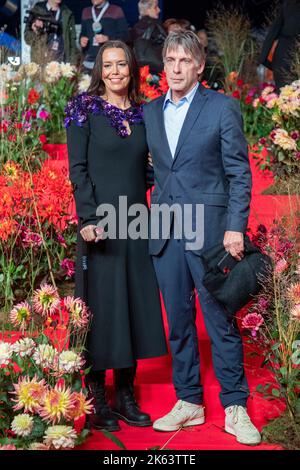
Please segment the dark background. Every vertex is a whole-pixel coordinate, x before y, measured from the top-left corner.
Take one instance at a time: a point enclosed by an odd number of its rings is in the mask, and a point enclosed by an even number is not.
[[[233,5],[238,7],[242,11],[247,14],[250,19],[253,26],[258,27],[265,23],[265,17],[273,14],[275,0],[160,0],[162,11],[162,19],[173,17],[178,18],[185,18],[191,21],[197,29],[205,27],[205,20],[207,12],[221,3],[226,7]],[[137,6],[138,0],[109,0],[113,3],[120,5],[124,10],[130,24],[134,24],[138,18],[138,13]],[[7,32],[15,35],[19,25],[20,19],[20,10],[12,16],[8,16],[1,12],[1,7],[5,2],[5,0],[0,0],[0,27],[7,23]],[[64,0],[67,5],[74,11],[76,18],[76,23],[80,23],[81,12],[84,7],[92,5],[90,0]],[[11,0],[17,3],[19,0]]]

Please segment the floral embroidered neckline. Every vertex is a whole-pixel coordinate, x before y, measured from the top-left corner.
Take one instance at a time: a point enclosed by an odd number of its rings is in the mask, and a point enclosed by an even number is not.
[[[82,126],[87,121],[89,113],[96,115],[101,114],[107,117],[112,127],[116,129],[118,135],[123,138],[131,135],[131,131],[124,125],[124,121],[128,122],[129,125],[140,124],[143,122],[142,106],[137,105],[133,105],[129,108],[123,110],[102,99],[100,96],[90,95],[85,92],[70,100],[65,109],[66,116],[64,123],[66,128],[70,127],[71,121],[75,122],[78,126]]]

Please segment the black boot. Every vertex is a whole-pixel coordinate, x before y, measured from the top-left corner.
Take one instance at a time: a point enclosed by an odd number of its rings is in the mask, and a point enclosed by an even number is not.
[[[149,415],[140,411],[134,395],[134,387],[135,367],[130,368],[120,369],[114,370],[114,382],[115,388],[114,405],[112,409],[114,414],[120,419],[124,421],[131,426],[144,427],[152,425],[151,419]]]
[[[108,404],[106,399],[105,384],[105,371],[91,372],[87,377],[88,395],[89,398],[93,398],[93,402],[95,413],[87,416],[88,421],[88,425],[93,428],[101,430],[104,429],[108,431],[116,431],[120,430],[120,426],[116,417],[112,412]]]

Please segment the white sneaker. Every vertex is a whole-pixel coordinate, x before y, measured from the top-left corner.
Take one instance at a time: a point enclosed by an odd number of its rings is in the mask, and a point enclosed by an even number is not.
[[[161,418],[155,421],[153,425],[154,430],[159,431],[175,431],[183,427],[193,426],[202,424],[205,422],[204,409],[203,405],[198,405],[194,404],[181,400],[179,400],[170,412]]]
[[[250,419],[248,415],[245,407],[238,405],[234,405],[226,408],[225,411],[225,431],[236,436],[237,441],[242,444],[251,445],[258,445],[261,441],[261,436],[258,430],[253,424]]]

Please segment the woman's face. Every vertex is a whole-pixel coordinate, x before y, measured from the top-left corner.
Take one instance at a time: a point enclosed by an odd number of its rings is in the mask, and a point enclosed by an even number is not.
[[[158,0],[154,0],[152,3],[152,5],[147,11],[147,16],[152,17],[150,18],[159,19],[160,9],[158,5]]]
[[[107,92],[118,93],[118,94],[123,93],[128,91],[131,76],[128,63],[125,54],[124,50],[120,48],[109,48],[104,50],[102,58],[102,79],[105,85]]]

